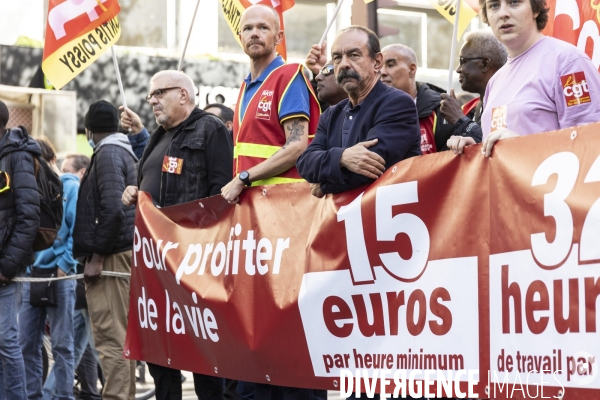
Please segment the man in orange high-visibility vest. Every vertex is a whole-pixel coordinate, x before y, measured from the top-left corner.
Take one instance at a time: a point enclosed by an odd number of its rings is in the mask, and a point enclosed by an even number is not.
[[[250,58],[250,73],[244,80],[241,86],[234,117],[233,135],[234,141],[234,177],[222,190],[222,196],[231,203],[236,203],[244,188],[258,185],[288,183],[304,181],[297,172],[295,165],[297,159],[307,146],[316,131],[320,109],[313,90],[302,72],[302,66],[298,64],[285,64],[284,60],[276,54],[276,46],[283,40],[283,32],[280,28],[277,11],[265,5],[255,5],[246,9],[242,16],[240,25],[241,29],[240,38],[245,52]]]

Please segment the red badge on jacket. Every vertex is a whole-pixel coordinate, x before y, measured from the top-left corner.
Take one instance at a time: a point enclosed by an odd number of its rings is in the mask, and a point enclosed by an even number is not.
[[[567,107],[568,107],[591,102],[591,99],[584,72],[580,71],[569,75],[561,76],[561,81],[564,95]]]
[[[162,166],[162,172],[166,172],[168,173],[180,175],[182,172],[182,168],[184,160],[179,158],[174,157],[164,156]]]

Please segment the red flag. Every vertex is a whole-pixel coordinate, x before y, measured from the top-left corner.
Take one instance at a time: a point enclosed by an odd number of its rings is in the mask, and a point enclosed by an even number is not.
[[[117,0],[49,0],[47,25],[42,66],[44,73],[57,90],[59,89],[81,72],[112,46],[120,36],[120,26],[117,18],[120,8]]]
[[[550,8],[548,22],[543,32],[545,35],[552,36],[572,44],[576,46],[590,57],[596,68],[600,67],[600,50],[596,50],[600,37],[599,33],[600,25],[600,3],[596,0],[564,0],[559,2],[556,0],[548,0],[546,5]]]

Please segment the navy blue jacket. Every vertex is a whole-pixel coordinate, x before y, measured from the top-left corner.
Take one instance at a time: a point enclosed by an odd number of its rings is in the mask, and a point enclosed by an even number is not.
[[[378,154],[385,160],[386,169],[400,161],[421,154],[420,143],[421,137],[416,107],[412,98],[404,92],[386,85],[378,81],[366,98],[352,110],[349,100],[345,100],[329,108],[321,115],[315,137],[311,143],[299,158],[296,165],[301,177],[312,183],[320,183],[323,193],[338,193],[372,183],[374,180],[352,172],[340,166],[341,155],[345,148],[351,147],[360,142],[378,139],[378,143],[368,149]],[[347,115],[352,115],[353,122],[346,147],[342,147],[342,128]]]
[[[0,158],[6,157],[9,162],[12,175],[10,179],[10,185],[12,189],[12,201],[7,197],[11,195],[8,190],[0,194],[0,273],[7,278],[11,279],[21,270],[33,262],[33,253],[32,246],[40,224],[39,192],[34,172],[34,158],[41,156],[41,150],[38,144],[25,132],[19,128],[14,128],[5,132],[0,144]]]

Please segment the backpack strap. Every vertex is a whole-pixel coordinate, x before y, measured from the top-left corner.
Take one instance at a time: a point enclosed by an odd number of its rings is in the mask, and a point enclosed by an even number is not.
[[[0,193],[0,204],[3,204],[2,208],[11,208],[14,204],[14,200],[13,187],[14,181],[12,173],[11,160],[12,153],[9,153],[0,158],[0,171],[6,172],[9,177],[11,186],[7,193]]]

